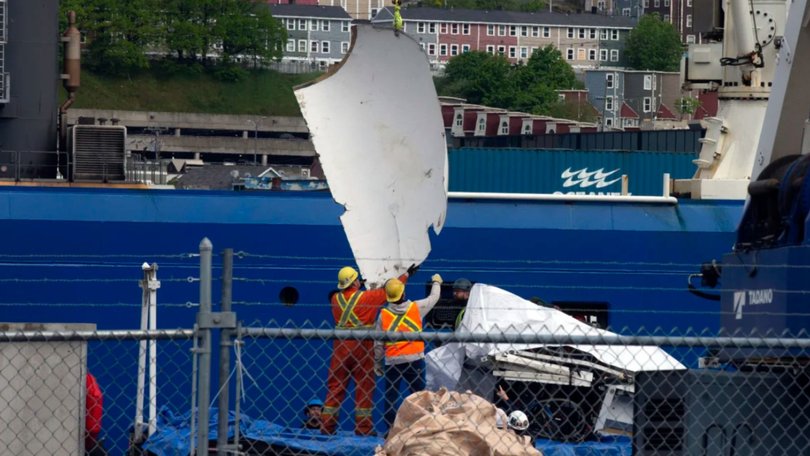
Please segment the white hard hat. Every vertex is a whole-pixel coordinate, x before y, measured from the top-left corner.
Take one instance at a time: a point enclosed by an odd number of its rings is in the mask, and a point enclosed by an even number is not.
[[[529,426],[529,420],[527,416],[524,412],[520,411],[514,411],[509,414],[507,423],[508,427],[516,431],[525,431]]]

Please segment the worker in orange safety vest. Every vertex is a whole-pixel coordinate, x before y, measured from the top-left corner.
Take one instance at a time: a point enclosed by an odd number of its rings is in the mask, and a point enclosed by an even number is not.
[[[375,387],[373,340],[334,340],[333,351],[327,379],[328,392],[322,413],[322,434],[334,434],[337,430],[339,410],[345,396],[350,377],[355,381],[355,435],[375,435],[372,417],[372,404]],[[379,289],[362,291],[358,273],[354,268],[346,266],[338,272],[338,291],[331,296],[331,307],[337,329],[372,329],[378,311],[386,302],[385,289]],[[419,267],[413,264],[398,280],[404,283]]]
[[[395,419],[399,394],[400,383],[404,381],[410,393],[425,390],[425,344],[421,341],[376,341],[375,346],[375,374],[383,375],[382,362],[384,357],[385,363],[385,408],[384,417],[389,432]],[[385,285],[388,305],[382,309],[376,323],[376,329],[384,331],[415,332],[422,332],[422,319],[439,301],[442,279],[439,274],[433,274],[430,294],[426,298],[415,301],[405,299],[404,283],[396,279],[389,279]]]

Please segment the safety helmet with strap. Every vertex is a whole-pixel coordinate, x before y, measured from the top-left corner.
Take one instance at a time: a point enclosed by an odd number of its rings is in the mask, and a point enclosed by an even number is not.
[[[388,303],[389,302],[398,302],[403,298],[405,286],[399,279],[393,278],[395,279],[389,279],[385,284],[385,290]]]
[[[357,271],[353,268],[349,266],[344,266],[346,267],[341,268],[338,274],[338,283],[337,287],[341,290],[345,289],[352,285],[359,275]]]

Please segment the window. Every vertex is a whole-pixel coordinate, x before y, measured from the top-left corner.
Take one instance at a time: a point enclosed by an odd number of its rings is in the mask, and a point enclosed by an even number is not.
[[[499,45],[497,48],[498,54],[502,56],[505,56],[506,52],[506,47],[502,45]]]
[[[442,56],[446,56],[448,53],[448,49],[447,44],[440,44],[439,47],[439,55]]]
[[[561,93],[558,93],[558,101],[561,102],[565,102],[566,100],[566,95]]]
[[[587,29],[585,28],[580,28],[579,31],[579,38],[581,39],[585,39],[587,35]]]
[[[692,0],[686,0],[686,6],[688,7],[692,7]]]
[[[521,36],[526,37],[528,36],[529,32],[529,28],[526,26],[521,26]]]
[[[644,97],[643,100],[643,110],[646,114],[647,113],[652,111],[652,98],[650,97]]]
[[[608,111],[612,112],[614,109],[614,100],[612,96],[606,96],[605,99],[605,110]]]
[[[692,16],[693,15],[690,14],[686,15],[686,26],[687,28],[691,28],[692,26]]]
[[[458,23],[455,23],[451,24],[451,34],[456,35],[460,34],[459,33],[460,28]]]
[[[536,26],[533,26],[531,30],[531,36],[534,37],[539,37],[540,35],[540,28]]]
[[[493,45],[487,45],[486,48],[486,52],[494,55],[495,53],[495,46]]]
[[[670,5],[670,0],[664,0],[664,7],[669,7]]]
[[[342,21],[341,24],[341,31],[344,32],[349,32],[350,28],[350,21]]]
[[[460,127],[464,126],[463,125],[463,115],[460,113],[458,113],[455,118],[455,126]]]
[[[601,29],[600,32],[600,39],[603,40],[608,40],[609,36],[609,32],[608,29]]]
[[[615,30],[611,30],[611,40],[616,41],[620,40],[619,39],[619,30],[613,29]]]
[[[436,55],[436,44],[434,43],[429,43],[428,46],[428,55]]]
[[[436,23],[429,23],[428,26],[428,33],[433,34],[437,33],[436,32]]]
[[[509,58],[516,58],[517,54],[517,50],[515,46],[510,46],[509,49]]]
[[[650,7],[650,3],[649,0],[643,0],[643,7],[646,9]]]
[[[619,60],[619,51],[615,49],[611,49],[613,50],[610,50],[610,61],[613,62],[618,62]]]
[[[305,53],[307,50],[307,40],[299,40],[298,43],[298,52]]]
[[[686,40],[687,44],[692,44],[696,43],[696,39],[695,35],[687,35]]]
[[[447,34],[448,32],[448,24],[446,23],[441,23],[440,26],[440,33],[443,34]]]
[[[309,30],[312,31],[317,31],[318,29],[318,21],[316,20],[311,20],[309,23]]]
[[[573,48],[568,48],[566,51],[566,56],[567,60],[573,60],[575,52]]]
[[[506,34],[506,26],[504,25],[499,25],[498,28],[498,36],[505,36]]]
[[[614,88],[614,74],[612,73],[608,73],[604,76],[606,76],[606,89],[610,89]]]
[[[495,25],[490,24],[488,25],[487,26],[487,36],[494,36],[495,34]]]
[[[509,29],[509,35],[512,36],[517,36],[517,26],[510,26]]]
[[[660,0],[655,0],[653,1],[654,5],[655,8],[659,8],[660,6]]]
[[[671,22],[670,19],[671,16],[668,14],[664,14],[663,19],[664,22]]]
[[[470,51],[471,47],[469,44],[462,44],[461,49],[462,53],[465,53]]]
[[[523,46],[521,47],[520,48],[520,58],[523,59],[527,59],[529,56],[528,49],[530,48]]]
[[[322,41],[321,44],[321,53],[327,54],[330,53],[330,42],[328,41]]]
[[[477,124],[477,130],[482,133],[486,131],[486,118],[483,117],[479,117]]]
[[[330,31],[331,26],[329,20],[321,20],[321,31]]]
[[[599,0],[597,4],[597,7],[599,11],[605,10],[606,6],[606,2],[603,0]]]
[[[426,24],[423,22],[418,22],[417,25],[417,33],[424,34],[426,30]]]
[[[451,56],[455,56],[458,55],[459,51],[459,47],[458,44],[451,44],[450,47],[450,54]]]
[[[341,42],[341,52],[342,54],[346,54],[348,52],[349,48],[349,42]]]
[[[612,127],[613,125],[613,118],[611,117],[606,117],[605,120],[605,126],[608,127]]]
[[[631,16],[631,9],[629,8],[623,8],[622,11],[622,16],[629,17]]]
[[[462,33],[465,35],[470,35],[471,33],[471,29],[470,24],[463,24],[462,27]]]
[[[287,21],[286,28],[289,30],[295,30],[295,20],[292,19],[288,19]]]
[[[317,53],[319,48],[319,42],[313,40],[313,41],[310,42],[310,52],[313,53]]]
[[[589,38],[592,39],[597,39],[597,29],[591,28],[593,29],[589,29]]]
[[[544,27],[543,30],[543,37],[545,38],[549,38],[551,35],[550,31],[550,27]]]
[[[575,29],[569,27],[567,30],[567,38],[574,38],[575,36]]]
[[[370,13],[370,18],[374,18],[376,15],[378,11],[378,9],[376,8],[371,8]]]
[[[295,40],[293,39],[288,39],[286,47],[286,51],[289,52],[294,52],[295,50]]]
[[[597,57],[597,50],[594,48],[592,48],[588,50],[588,60],[593,61],[595,61]]]
[[[301,30],[307,30],[307,20],[303,19],[299,19],[298,22],[298,29]]]
[[[608,60],[608,50],[606,49],[600,49],[599,53],[600,55],[600,56],[599,60],[604,62]]]
[[[500,129],[500,134],[505,135],[507,135],[509,132],[509,126],[508,122],[504,120],[504,121],[501,122]]]

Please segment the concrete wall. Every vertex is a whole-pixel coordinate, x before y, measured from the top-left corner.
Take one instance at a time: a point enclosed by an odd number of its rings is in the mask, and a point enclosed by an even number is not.
[[[84,455],[85,382],[87,350],[85,342],[16,342],[0,344],[0,378],[4,379],[0,385],[0,455],[30,455],[79,456]],[[64,331],[95,330],[95,324],[36,324],[12,323],[0,325],[1,331]]]

